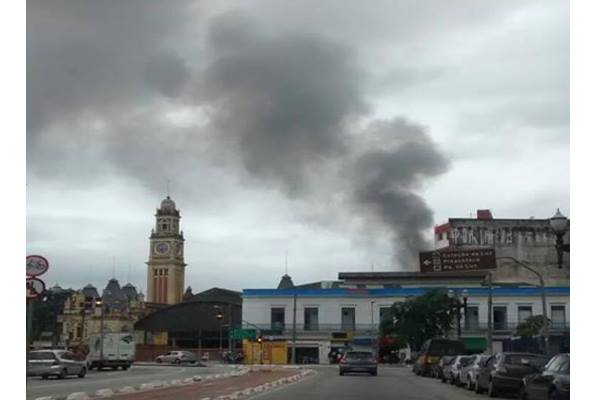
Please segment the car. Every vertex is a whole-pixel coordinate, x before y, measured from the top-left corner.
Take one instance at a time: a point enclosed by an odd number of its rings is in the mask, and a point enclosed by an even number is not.
[[[451,380],[451,371],[452,365],[455,361],[457,357],[458,356],[451,356],[447,362],[445,363],[441,369],[441,376],[440,378],[443,383],[445,383]]]
[[[171,363],[175,364],[188,363],[193,363],[197,361],[197,357],[194,353],[187,351],[172,351],[166,354],[156,357],[155,361],[158,363]]]
[[[453,360],[454,356],[442,356],[438,364],[432,367],[432,377],[434,378],[441,379],[443,378],[443,374],[442,372],[444,367],[446,366]]]
[[[460,375],[462,370],[474,360],[474,356],[470,355],[463,355],[461,356],[457,356],[453,363],[451,364],[450,369],[450,374],[451,378],[450,383],[454,384],[457,386],[461,386],[463,385],[460,379]]]
[[[367,372],[374,376],[378,376],[378,366],[376,357],[372,352],[366,351],[347,351],[340,361],[339,366],[339,375],[341,376],[349,372]]]
[[[464,345],[461,341],[442,338],[433,338],[425,341],[420,350],[413,366],[413,372],[419,376],[433,376],[433,368],[438,365],[441,357],[444,356],[453,356],[463,354],[465,353]]]
[[[569,399],[570,391],[570,355],[566,353],[555,355],[539,372],[527,376],[523,379],[523,383],[520,394],[520,399],[525,400],[554,400]]]
[[[519,393],[522,385],[522,381],[525,376],[536,372],[548,361],[548,357],[539,354],[527,353],[501,352],[489,358],[480,370],[478,378],[475,383],[475,391],[480,394],[487,389],[488,397],[496,397],[500,392],[509,393]]]
[[[472,360],[460,370],[459,378],[461,386],[463,386],[468,390],[474,390],[475,382],[479,374],[479,370],[485,363],[490,356],[483,354],[479,354],[473,356]]]
[[[85,360],[78,360],[72,352],[64,350],[39,350],[35,351],[30,351],[28,355],[27,376],[41,376],[43,380],[51,376],[55,376],[61,380],[69,375],[76,375],[81,378],[85,377],[87,372],[87,368]]]

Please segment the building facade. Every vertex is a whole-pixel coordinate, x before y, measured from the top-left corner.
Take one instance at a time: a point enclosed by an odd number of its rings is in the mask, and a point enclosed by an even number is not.
[[[99,296],[97,289],[90,284],[75,293],[66,300],[62,313],[57,318],[62,327],[61,338],[61,343],[67,346],[82,344],[86,344],[91,335],[103,332],[133,332],[135,322],[146,314],[143,294],[137,292],[136,288],[129,283],[121,287],[116,279],[110,279],[101,296]]]
[[[458,293],[467,290],[467,311],[461,320],[461,338],[472,352],[484,352],[487,346],[489,288],[480,285],[486,275],[481,273],[449,275],[410,273],[339,273],[340,282],[329,288],[251,289],[243,290],[242,319],[253,326],[260,328],[263,338],[287,341],[288,348],[292,348],[295,335],[296,359],[298,363],[304,360],[328,364],[330,351],[346,347],[377,347],[379,325],[389,308],[396,302],[402,302],[411,297],[422,295],[429,290],[453,290]],[[541,294],[539,288],[530,286],[496,287],[492,287],[492,346],[495,351],[507,350],[517,325],[530,316],[542,314]],[[547,287],[546,294],[549,316],[552,321],[550,331],[552,351],[556,352],[564,348],[564,339],[568,342],[569,322],[569,287]]]
[[[184,239],[183,233],[180,229],[180,212],[176,208],[175,203],[168,195],[161,203],[155,214],[155,227],[152,231],[150,238],[149,258],[147,264],[147,299],[148,303],[167,304],[176,304],[182,302],[185,285]]]
[[[494,248],[497,260],[497,268],[493,273],[494,281],[511,282],[526,282],[537,285],[538,281],[535,275],[518,265],[511,257],[528,264],[535,270],[541,274],[548,285],[568,286],[570,278],[570,262],[569,253],[565,253],[564,267],[560,270],[557,265],[556,236],[552,230],[548,219],[494,219],[489,210],[478,210],[476,218],[451,218],[445,223],[434,228],[434,241],[436,250],[477,248]],[[569,241],[568,231],[564,240]]]

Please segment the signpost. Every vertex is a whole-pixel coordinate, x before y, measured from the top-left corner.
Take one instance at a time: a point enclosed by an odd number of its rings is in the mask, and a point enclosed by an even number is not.
[[[491,248],[486,248],[482,249],[471,249],[449,250],[423,252],[419,252],[420,266],[420,272],[450,272],[467,271],[488,270],[496,268],[496,263],[495,250]]]
[[[230,339],[233,340],[242,340],[246,339],[251,340],[255,340],[257,336],[256,331],[255,329],[241,329],[235,328],[231,330]]]
[[[34,308],[34,300],[42,295],[45,291],[45,283],[37,277],[48,271],[49,264],[46,258],[38,255],[31,255],[26,257],[26,288],[27,310],[27,345],[29,346],[32,340],[32,323]]]

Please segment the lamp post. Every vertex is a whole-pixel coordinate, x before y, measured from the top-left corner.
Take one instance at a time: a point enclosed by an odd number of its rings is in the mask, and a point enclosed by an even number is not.
[[[551,227],[556,236],[556,243],[555,245],[557,253],[558,264],[558,268],[562,270],[563,264],[563,256],[564,252],[570,252],[570,244],[564,244],[563,238],[568,228],[568,221],[566,217],[557,208],[555,215],[549,219]]]
[[[219,322],[219,356],[222,357],[222,325],[223,319],[224,317],[220,306],[214,306],[217,311],[216,318]]]
[[[540,273],[522,261],[521,261],[509,256],[504,256],[502,257],[497,257],[497,259],[508,259],[512,261],[536,275],[539,281],[539,287],[541,295],[542,309],[543,321],[542,334],[542,338],[544,346],[544,353],[547,354],[548,353],[547,332],[547,320],[548,322],[547,313],[547,306],[545,290],[545,285],[543,277]]]
[[[100,355],[100,362],[98,366],[99,371],[102,367],[103,354],[104,344],[104,306],[103,302],[101,298],[97,298],[95,301],[96,306],[100,306],[101,310],[100,318],[100,334],[101,338]]]
[[[453,302],[453,310],[455,310],[457,323],[457,336],[460,340],[461,334],[461,328],[460,324],[461,320],[461,309],[464,308],[465,312],[465,322],[467,319],[467,304],[468,292],[466,289],[462,290],[460,297],[458,291],[455,293],[453,289],[449,289],[447,295]],[[460,298],[462,296],[462,302]]]

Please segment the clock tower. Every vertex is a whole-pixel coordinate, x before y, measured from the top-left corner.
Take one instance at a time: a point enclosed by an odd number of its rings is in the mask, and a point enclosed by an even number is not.
[[[147,272],[147,301],[152,303],[171,304],[181,303],[184,291],[184,285],[185,265],[183,255],[183,247],[184,243],[183,232],[179,230],[180,214],[171,198],[167,196],[161,203],[155,214],[156,223],[150,237],[150,248]]]

